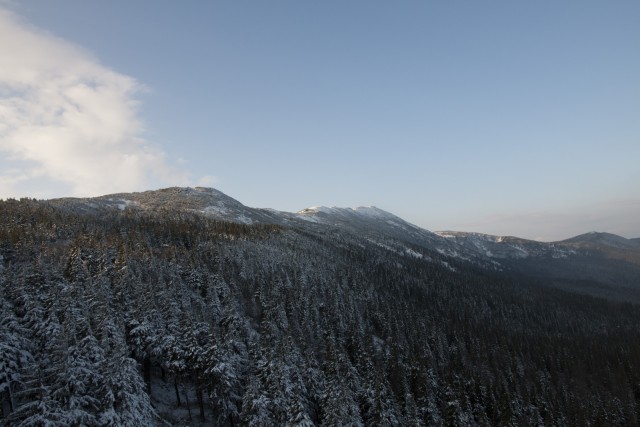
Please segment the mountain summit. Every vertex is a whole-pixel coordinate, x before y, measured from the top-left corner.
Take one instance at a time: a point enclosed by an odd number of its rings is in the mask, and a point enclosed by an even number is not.
[[[582,247],[601,247],[605,246],[613,248],[636,250],[640,250],[640,241],[637,239],[628,239],[611,233],[595,232],[589,232],[563,241],[560,243]]]

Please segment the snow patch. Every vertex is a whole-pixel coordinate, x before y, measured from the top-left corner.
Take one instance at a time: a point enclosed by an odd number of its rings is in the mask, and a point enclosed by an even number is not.
[[[441,264],[447,268],[449,270],[453,272],[457,271],[456,270],[455,268],[451,266],[448,262],[444,261],[441,261]]]
[[[406,230],[406,227],[405,227],[397,222],[390,219],[386,221],[386,223],[392,226]]]
[[[208,214],[214,214],[225,215],[229,213],[229,210],[223,205],[225,204],[219,203],[221,204],[217,206],[211,205],[213,206],[208,206],[203,209],[202,212]]]
[[[315,217],[298,213],[297,218],[310,222],[317,223],[320,221]]]
[[[361,215],[376,218],[394,218],[395,216],[389,213],[374,206],[368,206],[366,207],[358,207],[352,210]]]
[[[218,217],[222,217],[228,220],[250,225],[254,223],[254,220],[247,216],[244,212],[237,213],[230,209],[225,206],[224,202],[218,202],[218,205],[212,205],[208,206],[200,211],[204,214]]]
[[[324,206],[315,206],[313,207],[307,208],[302,210],[297,213],[302,214],[309,214],[320,213],[318,212],[329,214],[334,212],[338,209],[334,207],[332,208]]]
[[[129,200],[123,199],[122,200],[118,200],[119,203],[117,204],[118,208],[118,209],[122,211],[126,209],[129,205],[134,204],[134,202]]]
[[[367,242],[368,241],[380,247],[395,253],[398,253],[395,249],[385,244],[375,241],[371,239],[367,238]]]
[[[312,215],[317,213],[332,214],[357,214],[365,217],[382,219],[384,218],[395,219],[395,215],[373,206],[363,206],[355,208],[348,208],[320,206],[313,206],[299,211],[298,214],[303,215]]]
[[[117,208],[121,211],[124,211],[128,206],[133,205],[138,205],[138,203],[137,202],[126,199],[116,199],[110,198],[105,200],[108,200],[106,201],[113,202]],[[91,206],[92,204],[91,203],[87,203],[87,205]]]
[[[455,235],[449,232],[445,231],[434,231],[433,233],[441,237],[451,239],[455,239],[456,237]]]
[[[248,225],[253,224],[253,220],[242,213],[238,216],[236,218],[238,222],[243,223]]]
[[[526,258],[530,255],[528,251],[523,247],[521,245],[517,245],[513,244],[515,245],[511,245],[512,248],[520,252],[519,253],[513,255],[517,258]]]
[[[417,252],[409,248],[406,248],[405,251],[406,254],[415,258],[422,259],[424,258],[423,254]]]

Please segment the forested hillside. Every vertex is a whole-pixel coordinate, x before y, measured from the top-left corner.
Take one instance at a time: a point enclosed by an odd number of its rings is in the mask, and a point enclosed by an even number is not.
[[[381,243],[330,226],[229,222],[172,206],[166,209],[95,208],[82,210],[68,204],[23,199],[0,201],[0,363],[1,423],[13,426],[62,425],[166,425],[203,424],[224,426],[495,425],[637,425],[640,421],[640,305],[568,292],[500,273],[426,247],[391,251],[392,241]]]

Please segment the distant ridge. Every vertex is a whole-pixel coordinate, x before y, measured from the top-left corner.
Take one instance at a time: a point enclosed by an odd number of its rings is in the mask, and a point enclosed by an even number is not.
[[[267,208],[250,208],[216,188],[196,186],[197,187],[172,187],[141,192],[117,193],[89,198],[62,198],[48,200],[54,204],[81,207],[88,209],[103,208],[167,210],[176,210],[200,212],[210,216],[226,220],[246,223],[255,222],[282,222],[284,218],[288,219],[297,218],[315,219],[330,218],[334,220],[338,218],[347,219],[357,217],[363,219],[383,220],[388,223],[396,221],[404,226],[428,231],[405,221],[394,214],[374,206],[342,207],[313,206],[296,212],[285,212]],[[640,247],[640,237],[629,239],[610,233],[594,231],[563,240],[546,244],[601,244],[613,246],[620,245],[631,248]],[[491,235],[468,231],[439,231],[431,233],[447,238],[473,238],[501,243],[527,242],[545,244],[545,243],[510,235]]]
[[[316,206],[293,212],[284,212],[266,208],[252,208],[216,189],[204,187],[172,187],[163,189],[129,193],[119,193],[92,198],[67,198],[50,200],[49,203],[79,212],[101,210],[111,211],[140,210],[162,215],[177,212],[200,214],[217,220],[248,224],[271,224],[330,234],[340,238],[348,236],[385,248],[390,251],[425,259],[443,258],[440,262],[449,266],[456,262],[469,263],[481,268],[493,271],[510,271],[515,274],[538,275],[542,278],[564,281],[571,277],[587,280],[595,278],[611,287],[623,282],[625,286],[636,286],[640,280],[634,269],[640,267],[640,239],[628,239],[611,233],[590,232],[557,242],[542,242],[511,236],[494,236],[475,232],[449,231],[432,232],[412,224],[393,214],[373,206],[355,208]],[[617,266],[611,262],[624,262],[626,266]],[[628,270],[630,264],[635,268]]]
[[[627,248],[632,249],[636,248],[640,249],[640,239],[627,239],[615,234],[600,232],[591,232],[579,235],[572,238],[561,241],[560,243],[582,245],[603,245],[620,248]]]

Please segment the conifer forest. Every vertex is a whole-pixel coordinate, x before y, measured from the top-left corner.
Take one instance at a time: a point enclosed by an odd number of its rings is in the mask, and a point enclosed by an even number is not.
[[[416,234],[388,233],[371,218],[359,225],[298,219],[266,210],[248,212],[264,219],[237,221],[237,216],[209,215],[187,203],[189,195],[174,189],[169,194],[174,202],[149,208],[110,205],[107,200],[0,200],[0,426],[150,426],[183,425],[250,426],[631,426],[640,424],[640,276],[633,260],[609,259],[606,265],[624,277],[624,286],[597,278],[571,280],[546,273],[536,275],[507,263],[484,263],[470,257],[458,257]],[[539,259],[547,267],[562,258]]]

